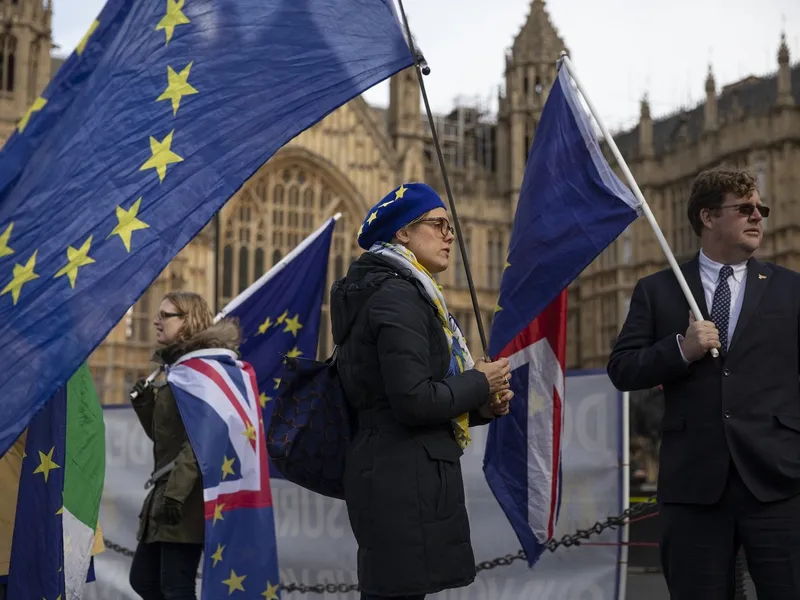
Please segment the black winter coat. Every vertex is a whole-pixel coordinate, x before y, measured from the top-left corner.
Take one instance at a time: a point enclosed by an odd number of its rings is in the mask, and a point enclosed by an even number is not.
[[[471,425],[488,423],[477,415],[477,408],[489,402],[489,386],[486,377],[476,369],[446,378],[450,359],[447,341],[433,306],[418,283],[381,258],[367,252],[352,264],[346,277],[332,286],[331,309],[334,342],[339,346],[338,368],[348,401],[358,417],[358,426],[347,455],[344,479],[345,497],[349,518],[358,546],[358,577],[364,593],[386,596],[426,594],[471,584],[476,575],[460,465],[461,449],[456,441],[450,419],[469,411]]]

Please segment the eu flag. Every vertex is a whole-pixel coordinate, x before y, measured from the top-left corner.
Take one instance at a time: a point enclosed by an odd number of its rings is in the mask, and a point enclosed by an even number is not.
[[[269,426],[272,413],[270,402],[277,393],[284,367],[284,356],[315,359],[321,320],[321,310],[327,278],[327,267],[334,227],[339,215],[335,215],[309,236],[282,260],[223,309],[223,315],[238,317],[243,334],[240,350],[242,358],[254,367],[257,377],[265,429]],[[282,478],[278,469],[270,469],[271,477]]]
[[[25,115],[0,157],[0,361],[4,366],[0,379],[0,455],[4,454],[37,411],[60,388],[162,270],[228,200],[281,146],[349,100],[414,62],[390,0],[109,0],[80,45]]]
[[[489,350],[491,356],[496,356],[522,331],[611,243],[639,216],[641,209],[632,192],[620,181],[606,161],[588,116],[562,62],[545,105],[528,158],[513,225],[507,262],[501,282],[500,293],[492,328]]]
[[[628,188],[616,177],[603,155],[589,119],[562,63],[546,102],[526,166],[488,348],[492,357],[508,357],[512,370],[511,386],[515,393],[510,415],[490,423],[483,468],[488,483],[519,539],[530,567],[538,560],[554,534],[561,500],[561,448],[564,423],[567,285],[638,217],[640,205]]]

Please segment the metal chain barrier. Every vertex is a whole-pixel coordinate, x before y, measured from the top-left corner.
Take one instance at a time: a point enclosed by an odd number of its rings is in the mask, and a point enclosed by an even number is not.
[[[614,529],[624,526],[628,520],[645,512],[656,504],[656,496],[652,496],[647,501],[636,504],[617,516],[608,517],[605,521],[599,521],[587,529],[579,529],[573,534],[565,535],[559,540],[551,540],[546,545],[547,551],[554,552],[561,547],[579,546],[584,541],[601,534],[608,529]],[[281,584],[281,589],[286,592],[315,593],[319,594],[328,593],[344,593],[361,591],[358,584],[333,583],[310,585],[291,582]],[[482,561],[476,565],[476,571],[490,570],[498,567],[511,565],[516,560],[526,560],[525,550],[520,550],[515,554],[510,554],[487,561]],[[103,538],[107,549],[130,558],[134,557],[134,551],[115,543],[107,538]]]

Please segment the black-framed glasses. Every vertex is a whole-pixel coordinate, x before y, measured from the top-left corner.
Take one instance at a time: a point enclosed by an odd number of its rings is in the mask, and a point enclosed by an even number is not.
[[[160,321],[164,321],[170,318],[179,317],[183,317],[186,315],[183,313],[176,313],[161,311],[159,311],[157,316]]]
[[[455,231],[454,227],[450,224],[449,220],[443,217],[435,217],[433,218],[423,218],[416,221],[416,223],[429,223],[437,225],[441,233],[442,237],[447,237],[448,233],[455,236]]]
[[[742,204],[727,205],[719,207],[719,209],[734,209],[741,215],[751,217],[754,213],[756,208],[757,208],[762,218],[768,218],[770,211],[769,207],[762,205],[757,205],[750,203],[740,203]]]

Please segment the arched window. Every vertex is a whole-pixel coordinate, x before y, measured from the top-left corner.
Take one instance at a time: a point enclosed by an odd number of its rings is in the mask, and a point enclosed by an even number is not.
[[[239,250],[239,293],[243,292],[249,285],[249,250],[247,246],[241,246]]]
[[[302,225],[303,229],[308,230],[313,229],[315,209],[314,203],[314,190],[310,187],[305,190],[303,196]]]
[[[299,205],[299,191],[296,186],[292,186],[289,190],[289,203],[288,226],[292,228],[297,228],[299,225],[298,211]]]
[[[233,296],[233,248],[229,245],[225,245],[223,252],[223,271],[222,275],[223,283],[223,287],[222,294],[224,298],[229,299]]]
[[[17,39],[12,35],[8,34],[0,34],[0,90],[7,91],[14,91],[16,62]]]
[[[282,255],[280,251],[281,250],[275,249],[273,253],[272,258],[273,266],[279,262],[281,260],[282,256]]]
[[[255,251],[254,270],[254,281],[262,276],[266,272],[265,265],[265,251],[263,247],[259,246]]]

